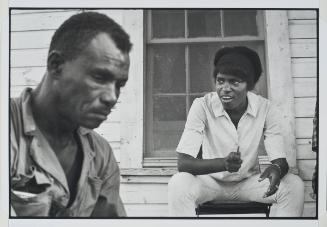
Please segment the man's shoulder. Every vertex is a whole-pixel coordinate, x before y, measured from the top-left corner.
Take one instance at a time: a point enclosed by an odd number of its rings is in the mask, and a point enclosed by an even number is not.
[[[93,146],[96,152],[101,152],[99,153],[108,152],[112,152],[112,149],[109,143],[105,138],[95,131],[93,130],[89,130],[88,132],[88,136],[91,140],[91,146]]]
[[[113,150],[108,140],[106,139],[101,135],[97,132],[93,130],[89,130],[87,134],[88,140],[90,144],[90,146],[95,155],[96,159],[103,159],[105,162],[110,159],[115,159],[113,152]]]
[[[18,97],[14,97],[10,98],[9,102],[9,106],[10,122],[12,123],[12,127],[11,130],[16,132],[16,133],[21,130],[19,130],[20,127],[22,131],[23,123],[23,117],[24,119],[23,112],[23,97],[22,95]]]
[[[19,111],[21,108],[21,99],[20,97],[16,97],[14,98],[10,98],[10,103],[9,101],[10,109],[10,113],[11,117],[13,115],[17,115],[21,112]]]
[[[30,97],[30,94],[32,90],[32,88],[28,87],[24,89],[18,97],[11,97],[10,100],[10,114],[19,114],[20,112],[16,110],[22,109],[23,102]]]
[[[93,153],[95,168],[99,171],[97,172],[102,173],[98,176],[103,176],[109,173],[107,172],[113,172],[117,171],[118,166],[117,163],[115,156],[111,147],[109,143],[105,138],[95,131],[94,130],[90,130],[87,134],[88,140]]]
[[[17,96],[19,97],[11,97],[9,101],[10,101],[9,104],[11,109],[14,109],[21,108],[22,100],[22,96]]]

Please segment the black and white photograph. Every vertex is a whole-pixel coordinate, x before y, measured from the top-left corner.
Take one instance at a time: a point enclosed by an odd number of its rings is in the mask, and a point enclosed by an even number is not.
[[[318,9],[177,8],[102,9],[80,8],[46,8],[32,9],[10,8],[10,38],[9,165],[9,192],[10,218],[105,218],[109,219],[141,217],[148,218],[271,218],[317,219],[318,183],[318,69]]]

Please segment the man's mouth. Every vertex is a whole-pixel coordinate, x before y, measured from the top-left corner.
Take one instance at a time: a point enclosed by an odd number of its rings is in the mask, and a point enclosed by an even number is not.
[[[103,121],[107,120],[107,116],[110,114],[111,110],[107,110],[105,111],[96,111],[91,113],[91,117],[92,116],[99,119]]]
[[[108,115],[111,113],[111,109],[109,110],[102,111],[96,112],[99,114],[107,116]]]

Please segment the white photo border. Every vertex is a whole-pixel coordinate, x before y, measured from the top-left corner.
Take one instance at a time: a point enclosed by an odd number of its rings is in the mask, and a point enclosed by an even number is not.
[[[227,225],[231,227],[236,226],[290,226],[304,227],[318,226],[318,220],[294,219],[265,220],[255,219],[239,219],[235,220],[227,219],[168,219],[164,218],[160,219],[88,219],[8,219],[9,204],[8,191],[9,173],[8,156],[9,144],[8,131],[9,119],[8,112],[9,90],[8,86],[9,82],[9,47],[9,22],[9,8],[7,14],[3,20],[2,24],[1,41],[1,108],[1,163],[0,167],[1,175],[0,182],[1,188],[0,201],[0,226],[22,226],[26,227],[38,225],[36,226],[68,226],[77,225],[82,226],[97,225],[97,227],[110,225],[115,226],[140,226],[145,227],[154,225],[158,227],[170,225],[197,226],[208,226]],[[48,0],[11,0],[8,7],[24,7],[67,8],[85,8],[89,7],[98,8],[186,8],[222,8],[309,8],[319,8],[319,0],[314,0],[310,1],[304,0],[276,0],[272,1],[268,0],[221,0],[217,1],[203,0],[199,1],[191,0],[181,0],[177,1],[169,0],[161,0],[155,1],[145,0],[141,1],[125,0],[118,1],[84,0],[73,0],[69,1],[61,0],[54,1]],[[319,225],[322,226],[327,223],[326,204],[326,176],[327,170],[326,165],[321,164],[319,167],[320,176],[319,177]],[[324,98],[327,94],[327,90],[322,86],[327,83],[327,67],[326,62],[321,62],[321,59],[327,59],[327,52],[319,51],[319,75],[323,75],[319,78],[319,96]],[[327,50],[327,44],[321,40],[327,40],[327,13],[320,9],[319,28],[319,46],[320,50]],[[321,116],[327,116],[327,106],[320,101],[319,110]],[[320,141],[319,146],[322,151],[327,150],[327,141]],[[318,120],[320,125],[327,125],[327,117],[322,117]],[[319,132],[320,135],[327,135],[327,128],[320,127]],[[319,160],[327,160],[327,152],[319,154]]]

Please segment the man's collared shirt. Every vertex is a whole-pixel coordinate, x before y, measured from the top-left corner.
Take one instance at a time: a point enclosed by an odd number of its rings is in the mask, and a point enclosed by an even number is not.
[[[80,127],[77,131],[83,153],[83,162],[79,180],[77,186],[77,193],[73,202],[67,207],[70,198],[70,194],[65,174],[54,152],[47,141],[38,128],[33,118],[30,101],[32,89],[29,88],[24,91],[20,97],[11,100],[10,109],[10,128],[11,133],[10,140],[10,147],[11,203],[12,207],[18,216],[50,216],[54,217],[67,216],[73,217],[102,216],[109,217],[122,216],[126,215],[119,193],[120,177],[120,172],[111,148],[107,141],[92,130]],[[32,187],[43,190],[38,193],[30,193],[27,187]]]
[[[236,129],[224,108],[216,92],[211,92],[203,97],[195,99],[190,109],[185,126],[185,128],[177,148],[177,152],[187,154],[196,157],[202,144],[203,159],[225,158],[231,152],[235,152],[239,149],[243,162],[238,172],[231,173],[227,171],[209,174],[216,179],[223,181],[239,181],[252,175],[259,172],[258,157],[261,149],[265,149],[268,155],[270,161],[279,158],[286,158],[283,144],[283,140],[281,128],[281,116],[276,107],[271,104],[269,100],[250,92],[247,93],[248,105],[247,109],[241,118]]]

